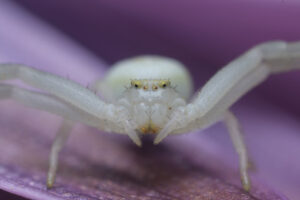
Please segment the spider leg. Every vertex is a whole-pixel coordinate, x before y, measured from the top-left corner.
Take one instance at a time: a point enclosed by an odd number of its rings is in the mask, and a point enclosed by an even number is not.
[[[50,95],[45,94],[38,92],[31,91],[27,89],[22,88],[8,84],[0,83],[0,99],[12,99],[27,106],[52,113],[63,117],[67,119],[81,122],[87,124],[91,126],[98,126],[98,119],[82,111],[77,109],[71,105],[61,100]]]
[[[0,99],[13,99],[21,103],[31,107],[47,111],[61,116],[70,120],[79,121],[92,126],[97,126],[97,119],[85,113],[58,99],[49,95],[37,92],[32,91],[12,85],[0,83]],[[49,157],[49,168],[47,182],[47,188],[51,188],[54,182],[58,164],[58,155],[65,142],[67,139],[72,128],[72,122],[68,120],[63,120],[62,124],[58,132],[52,145],[51,150]]]
[[[238,58],[231,62],[215,74],[204,86],[194,100],[183,108],[174,111],[172,118],[157,136],[160,140],[155,140],[156,143],[160,142],[163,138],[169,134],[176,134],[185,133],[193,130],[206,128],[214,123],[223,120],[225,115],[225,122],[229,129],[234,144],[236,149],[239,153],[240,159],[240,167],[243,186],[245,190],[250,190],[250,184],[246,169],[248,164],[247,156],[238,128],[238,123],[234,116],[226,113],[230,107],[235,102],[250,90],[265,80],[270,74],[282,72],[300,68],[300,42],[291,43],[281,42],[269,42],[254,47]]]
[[[51,94],[56,96],[65,101],[77,107],[90,114],[100,118],[103,116],[103,112],[105,107],[105,103],[98,98],[93,92],[74,82],[52,74],[35,69],[23,65],[15,64],[0,64],[0,80],[18,79],[32,86],[40,89]]]
[[[65,120],[63,120],[59,130],[58,131],[55,137],[55,139],[51,147],[51,149],[49,157],[49,166],[47,180],[47,187],[48,189],[52,188],[55,181],[56,172],[58,167],[59,152],[60,152],[65,143],[68,138],[73,126],[73,123],[69,121]]]
[[[249,163],[246,146],[243,137],[242,132],[240,128],[239,123],[237,119],[232,112],[228,111],[227,111],[225,115],[224,121],[227,127],[230,136],[236,151],[238,153],[239,157],[239,164],[241,179],[244,190],[249,191],[251,186],[249,177],[248,172]]]
[[[71,105],[75,109],[83,112],[92,117],[98,121],[98,129],[116,133],[124,134],[128,134],[125,130],[123,121],[127,111],[123,109],[125,107],[106,103],[99,98],[96,94],[77,83],[52,74],[28,67],[23,65],[15,64],[0,64],[0,81],[14,79],[18,79],[30,85],[48,93],[52,95],[66,103]]]
[[[270,74],[293,70],[294,69],[300,69],[300,42],[289,43],[277,41],[260,44],[254,47],[236,59],[231,62],[216,73],[204,86],[193,101],[187,105],[182,109],[178,109],[178,111],[174,111],[173,115],[168,123],[157,136],[155,142],[158,143],[169,134],[174,134],[187,132],[196,129],[206,128],[216,122],[221,120],[225,113],[230,107],[235,102],[250,90],[265,80]]]

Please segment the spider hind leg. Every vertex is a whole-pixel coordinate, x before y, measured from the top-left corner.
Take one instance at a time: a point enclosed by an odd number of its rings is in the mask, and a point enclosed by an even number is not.
[[[239,123],[237,119],[232,112],[228,111],[227,111],[225,115],[225,117],[224,121],[227,128],[235,149],[238,154],[239,158],[239,162],[240,174],[243,187],[244,191],[249,191],[251,186],[250,179],[248,173],[248,169],[250,165],[248,158],[246,146],[243,137],[242,132],[240,129]]]

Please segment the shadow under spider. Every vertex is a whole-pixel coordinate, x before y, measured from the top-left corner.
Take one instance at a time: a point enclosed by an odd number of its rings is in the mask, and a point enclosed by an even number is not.
[[[70,183],[75,186],[81,185],[85,185],[86,187],[99,189],[102,185],[108,182],[121,187],[127,187],[138,188],[140,191],[159,190],[160,193],[164,193],[160,186],[172,186],[179,183],[174,181],[191,179],[197,174],[197,180],[201,181],[201,178],[214,177],[214,173],[207,169],[203,166],[195,163],[191,160],[187,158],[173,146],[168,145],[167,141],[158,145],[153,145],[153,138],[147,136],[143,138],[143,147],[141,148],[134,145],[128,138],[116,137],[108,137],[104,135],[98,135],[99,141],[99,145],[108,140],[113,140],[124,149],[123,156],[130,158],[132,167],[140,171],[136,172],[127,167],[120,167],[117,159],[115,166],[87,158],[84,154],[79,152],[75,147],[70,146],[61,152],[56,184],[54,185],[54,189]],[[50,139],[44,136],[24,125],[19,124],[18,128],[22,127],[22,131],[13,131],[13,133],[23,141],[23,145],[36,146],[36,149],[49,148],[41,151],[49,151],[51,142]],[[76,163],[84,163],[81,165],[75,165],[67,160],[72,157],[76,159]],[[46,174],[48,162],[39,166]],[[107,152],[98,153],[100,157],[102,153],[109,154],[115,152],[107,148]],[[91,134],[88,129],[84,129],[82,134],[87,135]],[[88,135],[82,139],[89,140]],[[34,164],[30,158],[29,163]]]
[[[145,137],[143,140],[143,148],[136,147],[131,141],[121,139],[116,141],[121,145],[125,146],[126,155],[131,158],[133,167],[138,169],[143,173],[136,173],[129,169],[128,170],[100,163],[96,163],[92,160],[90,160],[76,152],[72,152],[72,156],[75,156],[80,162],[85,163],[85,167],[79,169],[75,166],[71,166],[69,163],[65,162],[61,159],[60,168],[65,170],[60,170],[59,176],[63,176],[65,175],[69,177],[74,176],[84,179],[87,177],[92,177],[99,180],[99,183],[109,181],[121,185],[132,185],[147,188],[152,188],[162,185],[174,184],[173,180],[183,180],[187,178],[190,178],[196,174],[198,174],[201,182],[201,177],[214,177],[214,173],[204,167],[194,163],[190,160],[184,157],[175,149],[168,146],[167,142],[159,145],[153,145],[153,139],[149,137]],[[63,157],[67,157],[70,152],[67,149],[68,153],[63,151]]]

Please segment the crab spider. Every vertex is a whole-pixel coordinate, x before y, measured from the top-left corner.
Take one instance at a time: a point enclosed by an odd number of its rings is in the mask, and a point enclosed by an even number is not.
[[[290,43],[278,41],[261,44],[254,47],[227,65],[215,74],[204,86],[191,102],[187,102],[192,90],[191,77],[182,64],[172,59],[158,56],[142,56],[121,61],[114,65],[103,80],[97,81],[93,84],[94,92],[72,81],[19,64],[0,64],[0,80],[18,79],[43,92],[36,92],[10,84],[0,83],[0,99],[11,98],[30,107],[47,111],[61,116],[66,119],[57,134],[50,153],[47,187],[53,187],[58,161],[58,155],[71,130],[73,122],[80,122],[108,132],[127,134],[137,146],[141,146],[140,136],[147,133],[155,135],[154,143],[158,145],[167,135],[186,133],[196,129],[203,129],[219,121],[224,121],[227,127],[235,148],[239,156],[240,173],[243,187],[248,192],[250,188],[250,180],[247,172],[248,162],[247,152],[237,118],[229,110],[230,106],[251,89],[266,79],[268,75],[300,68],[300,42]],[[96,94],[97,92],[102,96],[103,100]]]

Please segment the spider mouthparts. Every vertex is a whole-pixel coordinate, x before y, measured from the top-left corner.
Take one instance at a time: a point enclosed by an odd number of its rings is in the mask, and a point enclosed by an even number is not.
[[[154,124],[153,123],[150,119],[149,123],[146,124],[142,126],[138,129],[140,133],[141,132],[143,134],[157,134],[160,130],[162,128],[160,128]]]

